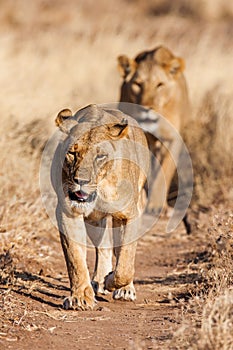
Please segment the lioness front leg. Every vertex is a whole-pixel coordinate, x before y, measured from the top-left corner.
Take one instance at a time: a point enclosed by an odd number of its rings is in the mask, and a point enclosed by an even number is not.
[[[96,294],[98,293],[103,294],[107,294],[108,292],[104,287],[104,282],[105,278],[109,273],[112,269],[112,248],[96,248],[96,258],[95,269],[92,280],[92,286]]]
[[[136,299],[136,294],[135,289],[133,285],[134,269],[134,265],[136,250],[137,242],[135,241],[136,237],[137,227],[138,223],[136,219],[135,222],[126,225],[124,230],[116,230],[116,227],[114,227],[115,231],[114,234],[117,238],[118,242],[117,243],[115,239],[115,244],[121,244],[115,248],[116,260],[116,266],[115,271],[111,272],[105,279],[105,288],[109,291],[113,291],[113,298],[118,299],[132,301]]]
[[[84,239],[85,231],[83,231],[84,225],[81,221],[76,220],[78,219],[73,219],[73,222],[63,216],[59,224],[60,232],[60,237],[63,250],[66,262],[69,278],[70,280],[71,296],[66,298],[63,303],[63,307],[66,309],[70,309],[85,310],[92,309],[95,305],[95,298],[93,289],[91,285],[90,280],[89,274],[86,262],[86,248],[85,244],[80,244]],[[74,231],[81,230],[76,237]]]
[[[106,294],[109,292],[104,288],[104,280],[106,276],[112,271],[112,250],[113,252],[112,245],[112,230],[111,232],[112,218],[108,217],[97,222],[87,221],[85,222],[88,235],[95,247],[96,252],[96,256],[95,267],[91,283],[95,293]]]

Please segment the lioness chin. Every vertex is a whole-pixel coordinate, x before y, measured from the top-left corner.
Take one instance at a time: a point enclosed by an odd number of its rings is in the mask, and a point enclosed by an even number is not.
[[[58,202],[56,216],[69,277],[71,290],[71,296],[64,300],[64,309],[92,310],[95,305],[95,293],[113,292],[114,299],[134,300],[136,296],[133,284],[136,243],[138,236],[139,220],[146,204],[144,190],[149,164],[149,152],[146,139],[143,132],[138,126],[135,120],[116,110],[112,110],[94,105],[90,105],[80,110],[73,115],[69,109],[61,110],[56,119],[56,124],[65,136],[58,146],[53,160],[52,173],[53,185],[57,194]],[[91,281],[86,261],[86,252],[87,236],[96,248],[96,259],[95,270]],[[113,246],[116,257],[116,265],[112,267],[112,256]]]

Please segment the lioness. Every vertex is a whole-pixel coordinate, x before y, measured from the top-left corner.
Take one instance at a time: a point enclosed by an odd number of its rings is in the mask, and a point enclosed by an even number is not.
[[[56,118],[56,124],[66,136],[58,147],[54,157],[52,169],[52,181],[58,197],[58,204],[56,213],[60,236],[69,275],[71,290],[71,297],[66,298],[63,305],[65,309],[77,309],[84,310],[93,308],[95,304],[95,292],[105,293],[105,290],[112,291],[115,299],[135,300],[135,290],[133,284],[134,264],[138,226],[138,220],[145,206],[144,185],[146,181],[146,172],[149,165],[149,152],[146,138],[135,120],[116,110],[112,110],[94,105],[90,105],[74,114],[68,109],[62,110]],[[93,278],[91,283],[86,261],[86,235],[88,235],[96,248],[96,263]],[[111,245],[115,247],[116,265],[114,271],[112,265],[112,252]],[[113,235],[113,244],[109,238],[110,227],[112,227]]]
[[[153,50],[140,52],[133,60],[124,55],[118,57],[118,67],[123,80],[121,87],[120,98],[120,102],[128,102],[141,105],[160,114],[170,122],[166,124],[161,118],[158,122],[157,114],[149,113],[147,117],[143,116],[137,118],[138,123],[146,129],[149,146],[152,152],[157,152],[156,156],[162,159],[160,170],[154,169],[154,180],[151,186],[149,201],[147,208],[148,212],[160,212],[166,199],[179,156],[181,146],[180,141],[176,136],[181,130],[185,119],[187,119],[189,112],[189,102],[186,82],[183,73],[185,65],[182,58],[175,57],[171,51],[161,45]],[[159,123],[156,133],[154,131],[155,122]],[[162,143],[158,148],[158,138]]]

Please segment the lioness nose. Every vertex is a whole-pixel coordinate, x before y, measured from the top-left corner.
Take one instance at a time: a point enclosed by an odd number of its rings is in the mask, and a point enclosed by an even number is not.
[[[91,180],[85,179],[74,177],[74,182],[79,185],[82,186],[88,184],[90,181]]]

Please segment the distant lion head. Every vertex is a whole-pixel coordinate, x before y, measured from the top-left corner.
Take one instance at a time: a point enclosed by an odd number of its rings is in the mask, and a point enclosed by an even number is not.
[[[142,105],[155,110],[160,113],[164,113],[164,108],[175,99],[176,101],[177,88],[181,81],[179,81],[185,66],[183,59],[179,57],[175,57],[171,51],[163,46],[161,46],[149,51],[144,51],[139,54],[133,59],[129,58],[124,55],[118,56],[118,68],[123,80],[121,88],[121,96],[120,101],[125,102],[129,102]]]

